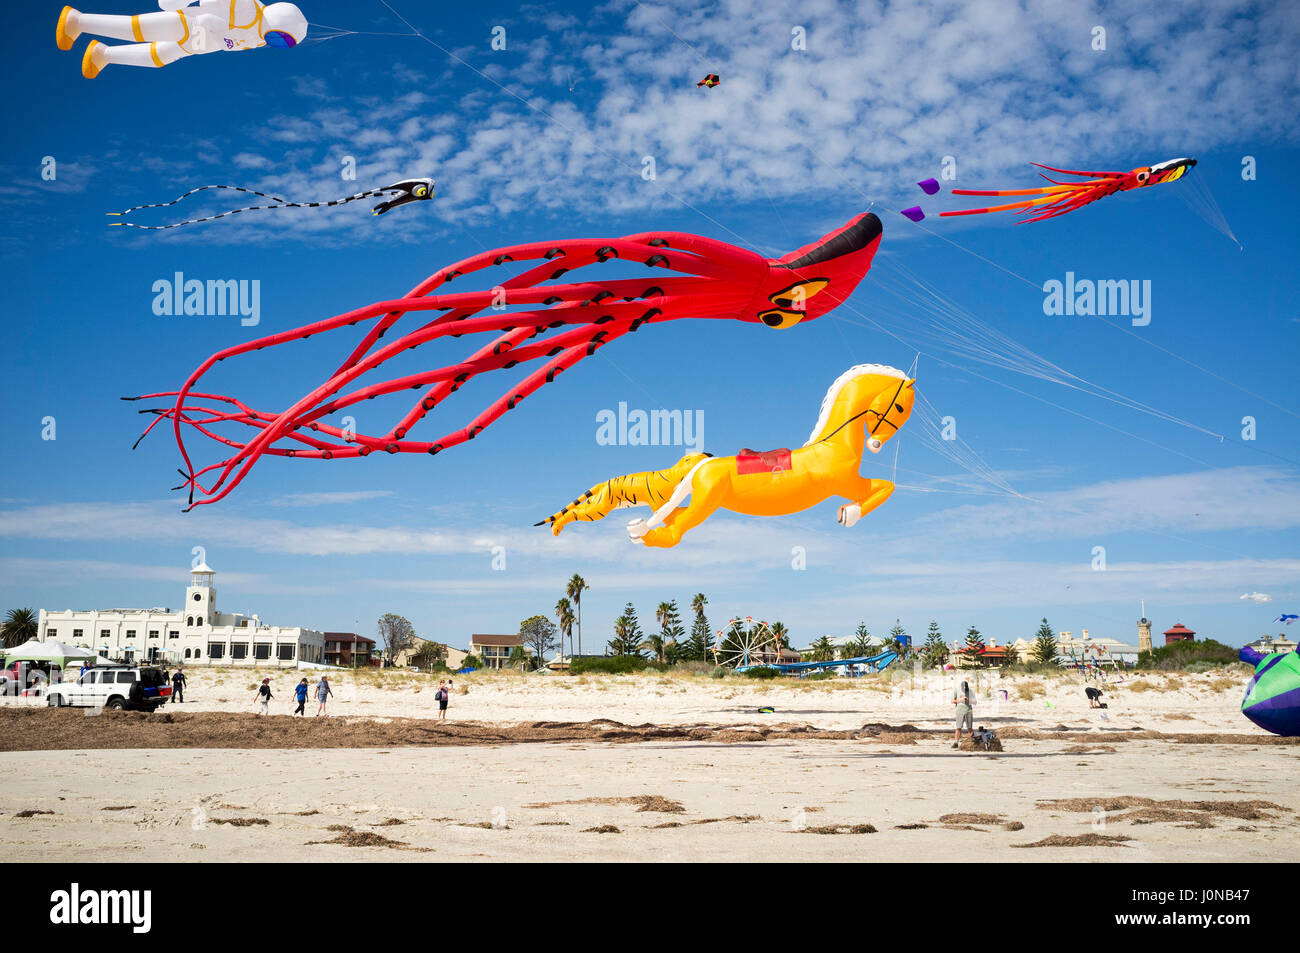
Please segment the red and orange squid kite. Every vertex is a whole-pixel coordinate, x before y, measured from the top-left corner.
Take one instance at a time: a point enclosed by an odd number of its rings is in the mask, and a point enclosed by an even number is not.
[[[826,313],[847,299],[870,267],[881,237],[881,221],[865,212],[817,242],[774,260],[726,243],[688,233],[650,232],[616,238],[521,244],[480,254],[439,270],[402,298],[383,301],[321,321],[224,349],[205,360],[177,390],[124,399],[174,398],[172,406],[141,411],[158,415],[140,439],[161,420],[170,418],[186,469],[181,471],[192,506],[218,501],[234,490],[263,455],[325,460],[364,457],[374,452],[434,454],[471,439],[526,397],[604,345],[646,324],[685,318],[740,320],[784,329]],[[234,397],[195,390],[201,378],[217,364],[235,356],[372,320],[370,330],[330,376],[283,412],[257,411]],[[475,375],[531,361],[542,364],[462,427],[429,442],[407,440],[408,433],[441,402]],[[444,336],[486,334],[495,336],[463,362],[361,386],[345,393],[345,389],[389,360]],[[322,419],[358,402],[404,390],[423,390],[421,397],[391,430],[381,435],[355,434]],[[499,264],[528,261],[541,262],[491,289],[456,293],[440,290],[452,280]],[[657,273],[651,278],[555,283],[572,271],[612,260],[641,263]],[[187,426],[235,451],[217,463],[196,470],[182,436]],[[443,312],[382,346],[378,343],[407,313]],[[256,432],[243,443],[212,429],[227,423],[251,428]],[[503,306],[523,306],[526,310],[500,311]]]
[[[1052,185],[1038,188],[1014,190],[975,190],[953,189],[951,194],[975,196],[1036,196],[1032,199],[991,207],[940,212],[941,217],[981,214],[1003,211],[1018,211],[1021,215],[1031,212],[1036,213],[1021,219],[1020,223],[1036,221],[1066,214],[1099,199],[1116,193],[1174,181],[1182,177],[1198,161],[1192,158],[1177,158],[1148,167],[1140,167],[1127,172],[1093,172],[1058,169],[1034,163],[1039,168],[1056,173],[1087,178],[1079,182],[1061,182],[1040,173]]]

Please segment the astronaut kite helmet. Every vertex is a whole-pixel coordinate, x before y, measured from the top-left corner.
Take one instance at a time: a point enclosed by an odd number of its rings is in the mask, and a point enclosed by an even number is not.
[[[308,22],[295,3],[277,2],[265,7],[263,11],[263,36],[268,46],[285,49],[294,47],[304,39],[308,30]]]

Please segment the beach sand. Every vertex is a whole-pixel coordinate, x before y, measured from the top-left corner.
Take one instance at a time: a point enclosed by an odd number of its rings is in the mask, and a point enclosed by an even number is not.
[[[435,678],[395,672],[330,673],[338,696],[327,719],[255,716],[251,699],[259,672],[195,669],[187,703],[153,715],[0,708],[0,846],[9,860],[294,860],[737,860],[1282,861],[1300,809],[1300,743],[1262,733],[1239,714],[1242,673],[1132,677],[1106,688],[1107,720],[1086,705],[1081,677],[1071,674],[979,678],[976,723],[997,728],[1005,750],[999,753],[951,749],[951,678],[900,671],[866,679],[774,684],[673,674],[620,677],[478,674],[459,678],[446,725],[433,721]],[[282,713],[298,673],[271,673]]]

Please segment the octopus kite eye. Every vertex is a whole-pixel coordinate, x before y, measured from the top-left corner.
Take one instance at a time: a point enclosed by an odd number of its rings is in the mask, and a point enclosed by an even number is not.
[[[792,327],[800,322],[805,315],[801,312],[778,310],[773,310],[760,313],[758,317],[766,326],[776,329],[782,329]]]

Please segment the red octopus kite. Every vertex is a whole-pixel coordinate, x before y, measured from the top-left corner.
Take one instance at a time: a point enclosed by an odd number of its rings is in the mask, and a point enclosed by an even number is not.
[[[774,260],[710,238],[679,232],[649,232],[622,237],[528,243],[482,253],[437,271],[405,296],[369,305],[328,319],[226,348],[205,360],[179,389],[124,399],[174,398],[170,406],[141,411],[158,415],[145,434],[162,419],[170,419],[186,469],[181,472],[193,506],[218,501],[234,490],[263,455],[326,460],[363,457],[375,452],[433,454],[472,439],[527,396],[604,345],[647,324],[686,318],[734,320],[782,329],[825,314],[848,298],[870,267],[883,231],[878,216],[864,212],[818,241]],[[258,411],[235,397],[197,390],[200,379],[219,363],[240,355],[361,323],[374,323],[336,369],[284,411]],[[463,426],[429,442],[408,439],[409,431],[471,377],[533,360],[540,366]],[[445,336],[488,334],[488,342],[463,362],[346,389],[391,359]],[[352,433],[323,419],[361,401],[404,390],[423,391],[411,409],[384,434]],[[452,280],[505,262],[541,262],[487,290],[452,292],[445,288]],[[652,271],[646,278],[557,282],[568,273],[612,260],[640,263]],[[197,470],[182,437],[188,427],[232,449],[231,455]],[[381,341],[407,314],[438,311],[438,315],[379,346]],[[255,431],[243,441],[216,431],[230,424]]]
[[[1031,199],[992,207],[940,212],[941,217],[981,214],[1003,211],[1034,212],[1031,216],[1021,219],[1021,223],[1041,220],[1066,214],[1099,199],[1116,193],[1174,181],[1180,178],[1198,162],[1192,158],[1177,158],[1148,167],[1140,167],[1127,172],[1093,172],[1058,169],[1034,163],[1037,167],[1060,174],[1086,178],[1077,182],[1061,182],[1044,175],[1051,186],[1017,190],[975,190],[953,189],[951,194],[977,196],[1035,196]]]

